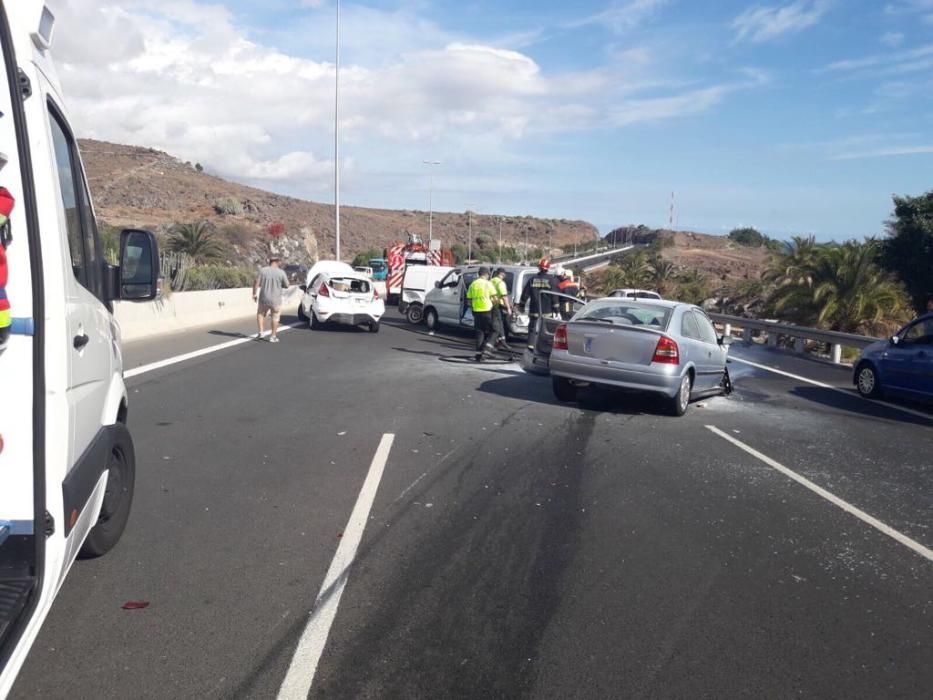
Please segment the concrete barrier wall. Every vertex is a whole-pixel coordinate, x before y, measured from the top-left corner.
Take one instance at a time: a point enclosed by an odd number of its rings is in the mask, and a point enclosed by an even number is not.
[[[212,325],[253,316],[256,311],[256,303],[252,301],[251,288],[232,289],[173,293],[170,297],[147,303],[116,302],[115,315],[121,327],[123,341],[128,341],[195,328]],[[301,295],[296,294],[286,299],[283,310],[294,311]]]

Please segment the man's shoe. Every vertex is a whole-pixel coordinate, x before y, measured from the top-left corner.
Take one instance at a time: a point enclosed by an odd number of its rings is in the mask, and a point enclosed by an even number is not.
[[[483,361],[484,357],[483,353],[476,353],[474,357],[476,362],[478,362],[478,363]]]
[[[278,343],[279,341],[280,340],[276,337],[278,336],[271,336],[269,340],[270,343]]]

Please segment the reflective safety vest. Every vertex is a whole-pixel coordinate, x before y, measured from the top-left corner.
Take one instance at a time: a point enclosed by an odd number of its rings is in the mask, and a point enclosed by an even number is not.
[[[508,289],[505,281],[496,276],[490,280],[495,290],[495,297],[508,297]],[[503,306],[505,305],[505,301],[497,298],[496,303]]]
[[[497,293],[495,286],[490,281],[480,277],[473,281],[467,291],[467,297],[471,302],[471,307],[474,312],[486,312],[491,311],[493,307],[493,303],[492,299]]]

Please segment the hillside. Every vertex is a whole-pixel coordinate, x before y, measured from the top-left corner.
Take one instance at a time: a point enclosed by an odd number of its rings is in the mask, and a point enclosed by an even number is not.
[[[642,226],[628,226],[616,229],[605,236],[604,240],[620,245],[631,243],[651,244],[657,240],[661,241],[662,256],[684,270],[694,269],[708,276],[713,286],[733,287],[742,280],[757,278],[764,269],[769,258],[769,251],[763,247],[750,247],[739,245],[726,236],[711,235],[687,231],[675,231],[664,229],[652,229]]]
[[[114,227],[137,226],[164,233],[175,224],[209,221],[231,244],[233,262],[246,263],[258,262],[265,254],[269,241],[267,232],[272,224],[283,224],[285,233],[277,244],[293,262],[306,262],[316,244],[322,256],[333,255],[334,227],[333,206],[270,193],[212,176],[161,151],[83,139],[80,144],[99,221]],[[427,211],[403,211],[341,206],[342,255],[346,258],[372,248],[382,249],[411,231],[427,238]],[[594,226],[584,221],[555,220],[502,214],[502,245],[522,247],[527,232],[528,247],[547,247],[550,234],[554,248],[596,239],[598,232]],[[469,225],[466,213],[434,212],[433,234],[447,245],[467,244]],[[485,235],[499,241],[496,215],[473,216],[474,237]]]

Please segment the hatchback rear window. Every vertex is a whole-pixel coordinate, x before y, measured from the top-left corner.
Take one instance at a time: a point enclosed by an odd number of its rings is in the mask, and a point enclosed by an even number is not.
[[[335,291],[359,293],[369,293],[371,289],[370,285],[368,281],[354,278],[331,278],[328,283],[328,286]]]
[[[659,329],[666,329],[671,316],[671,308],[647,303],[623,301],[614,299],[595,302],[586,306],[575,316],[573,320],[599,320],[611,322],[616,325],[643,326]]]

